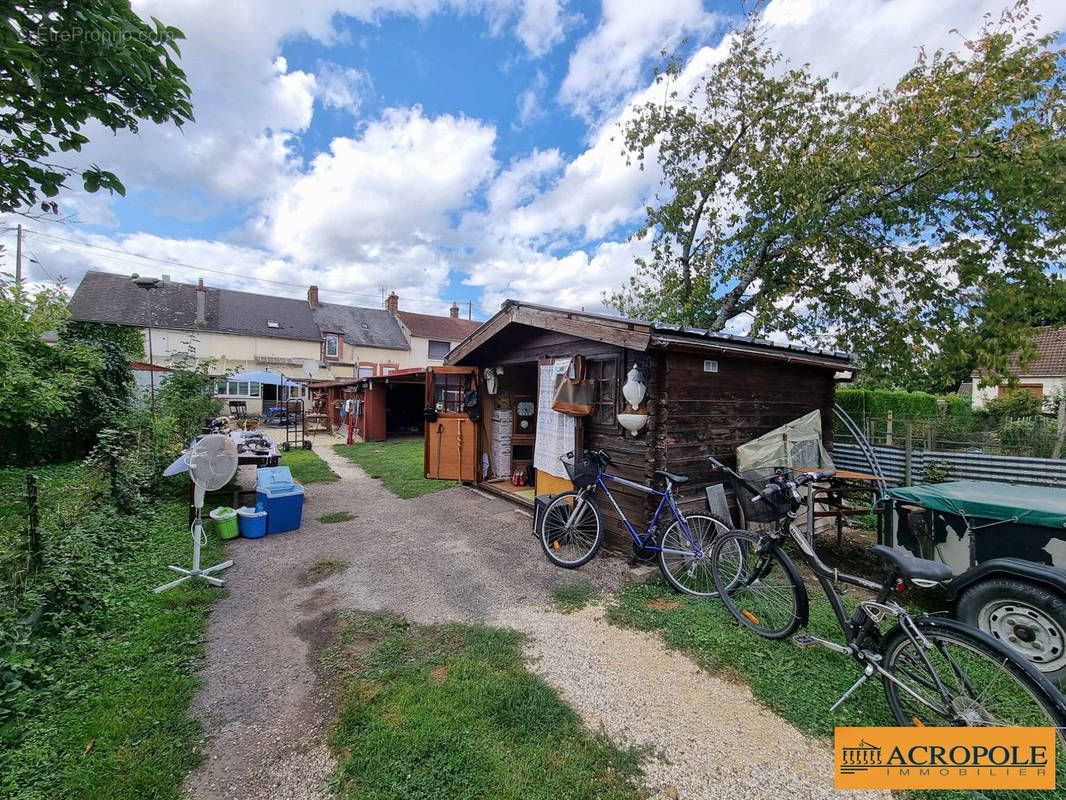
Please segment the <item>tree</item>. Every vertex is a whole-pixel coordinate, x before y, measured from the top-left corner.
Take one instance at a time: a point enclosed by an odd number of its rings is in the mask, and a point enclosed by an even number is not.
[[[91,120],[114,132],[124,128],[136,132],[141,120],[180,125],[193,119],[189,86],[171,54],[180,55],[176,42],[184,37],[180,31],[153,18],[151,26],[135,14],[128,0],[18,0],[7,6],[0,21],[0,212],[25,212],[36,206],[41,196],[54,198],[69,176],[78,175],[85,190],[92,193],[102,188],[125,195],[125,188],[116,175],[95,165],[85,168],[66,166],[51,161],[56,152],[80,151],[89,139],[80,131]],[[55,203],[44,202],[43,210],[58,211]]]
[[[980,325],[982,313],[997,320],[975,355],[978,365],[1001,370],[1008,352],[1024,340],[1022,321],[997,319],[997,305],[1035,297],[1066,249],[1066,199],[1061,189],[1066,170],[1063,52],[1053,50],[1055,36],[1042,36],[1024,1],[986,24],[977,39],[964,42],[963,53],[920,53],[914,67],[894,87],[866,96],[834,91],[829,81],[788,63],[768,45],[756,14],[730,36],[729,53],[682,95],[676,87],[685,76],[678,61],[668,62],[658,79],[672,88],[665,103],[647,103],[624,128],[626,152],[642,167],[653,159],[663,171],[662,192],[636,236],[652,235],[652,257],[638,261],[636,275],[607,301],[627,314],[721,330],[733,325],[757,335],[773,332],[854,351],[869,380],[904,385],[921,375],[950,332]]]

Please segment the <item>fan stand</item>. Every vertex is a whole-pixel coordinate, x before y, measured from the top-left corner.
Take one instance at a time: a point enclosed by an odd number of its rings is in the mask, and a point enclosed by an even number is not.
[[[193,557],[191,570],[169,564],[169,569],[183,576],[171,582],[155,588],[152,592],[157,594],[177,586],[190,578],[199,578],[211,585],[222,588],[226,583],[221,578],[215,577],[209,573],[223,570],[233,566],[234,562],[229,560],[204,569],[200,569],[200,560],[201,542],[204,535],[201,514],[205,493],[201,487],[197,486],[194,493],[195,517],[190,529],[193,541]]]

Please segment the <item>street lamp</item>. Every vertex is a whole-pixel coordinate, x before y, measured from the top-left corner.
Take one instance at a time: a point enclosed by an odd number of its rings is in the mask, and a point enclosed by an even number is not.
[[[141,277],[134,273],[131,277],[134,284],[146,291],[148,318],[148,337],[150,385],[150,402],[154,434],[155,414],[155,407],[154,364],[152,338],[152,312],[150,296],[151,290],[163,287],[163,282],[158,278]]]

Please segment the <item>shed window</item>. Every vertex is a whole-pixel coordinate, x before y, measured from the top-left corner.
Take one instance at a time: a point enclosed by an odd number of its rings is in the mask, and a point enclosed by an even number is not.
[[[615,357],[604,359],[587,359],[588,380],[593,384],[594,409],[590,421],[591,425],[604,431],[615,431],[618,426],[616,415],[620,411],[619,360]]]
[[[327,334],[325,337],[325,354],[327,358],[339,358],[339,336],[335,334]]]
[[[447,341],[428,340],[428,358],[436,360],[443,360],[451,349],[451,343]]]
[[[450,413],[459,413],[464,411],[464,402],[465,392],[471,382],[469,376],[464,374],[435,374],[433,378],[434,384],[434,398],[435,406],[439,412]]]
[[[267,328],[278,329],[280,328],[279,322],[275,320],[267,320]]]

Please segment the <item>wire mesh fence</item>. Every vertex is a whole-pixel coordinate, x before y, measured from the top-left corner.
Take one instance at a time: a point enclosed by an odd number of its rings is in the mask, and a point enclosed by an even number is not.
[[[1004,420],[996,427],[988,430],[974,430],[970,421],[947,418],[932,420],[906,420],[894,419],[890,416],[881,418],[869,417],[857,421],[870,444],[906,448],[908,440],[913,449],[1039,458],[1057,457],[1055,453],[1058,431],[1057,421],[1051,417],[1037,415],[1028,417]],[[854,442],[854,438],[843,426],[839,426],[834,437],[841,441]]]

